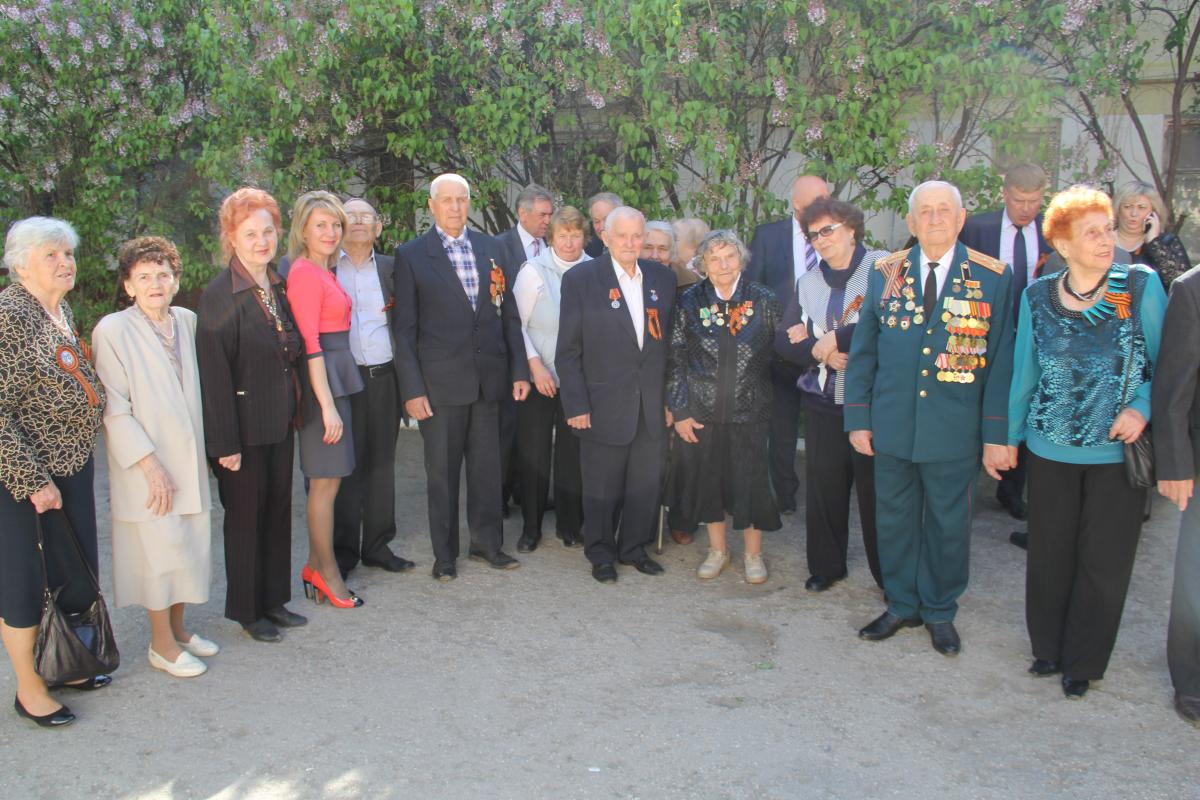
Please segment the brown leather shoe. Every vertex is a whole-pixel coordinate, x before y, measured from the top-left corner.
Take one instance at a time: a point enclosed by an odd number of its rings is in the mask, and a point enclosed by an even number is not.
[[[677,544],[682,545],[691,544],[694,539],[693,535],[684,531],[672,530],[670,532],[671,539]]]

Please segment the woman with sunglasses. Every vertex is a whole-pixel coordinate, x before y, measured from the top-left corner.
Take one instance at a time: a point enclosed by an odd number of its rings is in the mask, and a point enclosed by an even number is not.
[[[819,268],[805,273],[799,280],[776,337],[776,349],[780,356],[803,369],[799,384],[805,418],[807,557],[810,575],[805,587],[811,592],[823,592],[847,575],[850,489],[856,489],[869,568],[877,584],[882,585],[876,545],[874,474],[873,458],[854,452],[843,429],[844,377],[852,337],[873,265],[887,251],[869,251],[861,244],[865,223],[862,212],[848,203],[824,196],[812,202],[800,216],[801,230],[821,258]]]

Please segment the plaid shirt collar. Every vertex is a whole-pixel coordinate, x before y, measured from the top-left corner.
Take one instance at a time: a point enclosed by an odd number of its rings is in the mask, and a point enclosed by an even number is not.
[[[435,230],[441,241],[444,248],[448,250],[454,247],[469,247],[470,243],[468,235],[468,230],[465,226],[462,232],[458,237],[452,238],[438,226],[435,223]]]

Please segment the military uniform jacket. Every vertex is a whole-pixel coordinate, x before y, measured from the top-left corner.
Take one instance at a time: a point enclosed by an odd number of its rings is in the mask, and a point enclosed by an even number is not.
[[[941,293],[929,319],[924,319],[919,247],[897,252],[876,262],[853,337],[845,383],[844,430],[871,430],[874,450],[896,458],[918,462],[948,461],[979,455],[983,443],[1007,444],[1007,407],[1013,360],[1011,270],[1001,261],[958,244]]]

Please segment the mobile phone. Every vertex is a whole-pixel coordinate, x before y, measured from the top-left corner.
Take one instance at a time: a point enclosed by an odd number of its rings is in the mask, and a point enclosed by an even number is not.
[[[1147,215],[1146,220],[1144,226],[1144,233],[1149,233],[1152,227],[1154,212]]]

